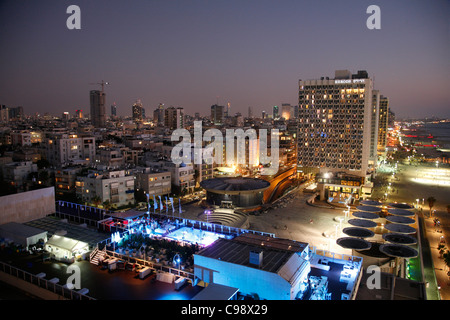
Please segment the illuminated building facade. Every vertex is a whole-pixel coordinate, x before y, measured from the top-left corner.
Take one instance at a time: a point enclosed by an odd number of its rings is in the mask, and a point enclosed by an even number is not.
[[[184,109],[180,107],[177,108],[173,107],[169,107],[164,110],[165,117],[164,115],[164,126],[169,129],[172,130],[184,128]]]
[[[135,102],[132,107],[132,116],[134,121],[142,121],[144,118],[144,109],[142,104],[140,100],[139,100]]]
[[[134,175],[127,175],[123,169],[118,171],[95,171],[89,172],[87,176],[78,176],[76,183],[76,196],[84,202],[91,203],[95,202],[96,197],[101,204],[107,201],[113,206],[118,207],[135,203],[134,202]]]
[[[221,125],[224,123],[225,111],[225,107],[216,104],[211,106],[211,122],[216,125]]]
[[[384,153],[383,152],[385,151],[387,143],[387,138],[389,118],[389,100],[387,97],[381,96],[380,99],[379,113],[378,128],[378,152]]]
[[[95,137],[78,137],[78,135],[72,134],[64,134],[52,137],[51,137],[45,141],[46,148],[47,160],[53,165],[57,167],[67,165],[71,163],[76,164],[77,162],[82,163],[92,163],[95,159]]]
[[[369,163],[372,111],[372,81],[364,70],[352,75],[349,70],[338,70],[335,74],[335,79],[324,78],[313,80],[299,81],[299,112],[297,141],[298,145],[298,170],[309,173],[345,171],[360,176],[366,176]]]
[[[196,277],[205,283],[211,283],[239,288],[240,293],[245,294],[256,293],[260,299],[277,300],[295,300],[297,296],[307,285],[311,266],[308,260],[309,244],[257,235],[243,234],[231,240],[227,239],[220,239],[194,255],[195,266],[194,271]]]

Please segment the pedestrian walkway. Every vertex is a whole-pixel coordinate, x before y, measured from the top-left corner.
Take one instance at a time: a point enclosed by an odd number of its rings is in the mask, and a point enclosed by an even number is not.
[[[424,222],[428,239],[435,272],[437,283],[439,290],[440,300],[450,300],[450,280],[448,274],[449,270],[446,266],[442,258],[439,257],[438,245],[441,243],[441,239],[443,239],[447,249],[450,250],[450,244],[449,240],[450,228],[448,213],[441,211],[436,211],[432,218],[428,215],[424,218]],[[441,220],[441,227],[435,226],[433,219],[437,218]]]

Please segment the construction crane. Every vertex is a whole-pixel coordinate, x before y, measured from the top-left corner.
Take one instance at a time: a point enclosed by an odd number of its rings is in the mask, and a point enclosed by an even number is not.
[[[104,85],[108,85],[110,83],[108,82],[104,82],[103,79],[101,83],[90,83],[90,85],[96,85],[94,84],[101,85],[102,89],[101,91],[104,92]]]

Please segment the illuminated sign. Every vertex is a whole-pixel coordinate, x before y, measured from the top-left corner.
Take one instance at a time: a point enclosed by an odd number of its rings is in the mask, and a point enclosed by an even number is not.
[[[359,83],[365,83],[365,79],[354,79],[352,80],[348,79],[345,79],[341,80],[335,80],[335,84],[342,84]]]

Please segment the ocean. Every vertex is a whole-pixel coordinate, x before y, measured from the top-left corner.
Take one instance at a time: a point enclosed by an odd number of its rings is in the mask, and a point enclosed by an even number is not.
[[[450,122],[442,122],[438,123],[425,123],[422,128],[427,132],[434,136],[434,140],[438,141],[438,145],[439,143],[443,149],[450,149]]]

